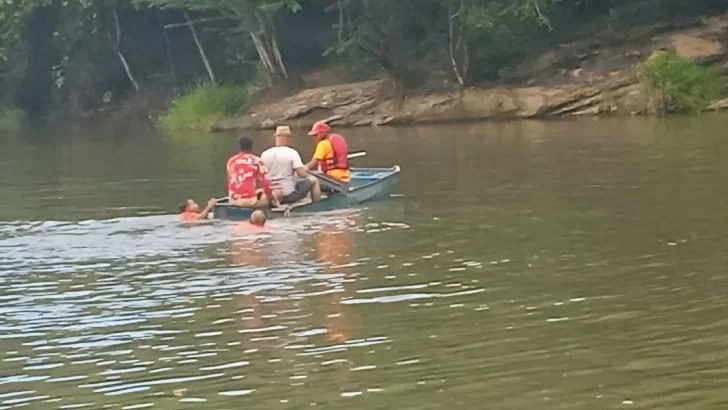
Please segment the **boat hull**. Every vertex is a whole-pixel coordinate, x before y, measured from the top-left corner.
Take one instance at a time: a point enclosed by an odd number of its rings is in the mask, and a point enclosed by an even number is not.
[[[330,211],[354,207],[370,201],[389,196],[394,193],[399,180],[400,169],[398,165],[390,168],[351,168],[351,174],[350,189],[348,193],[331,195],[319,201],[292,208],[291,213],[296,214]],[[254,209],[248,208],[235,207],[228,205],[225,199],[220,201],[213,211],[214,219],[241,221],[249,219]],[[266,214],[270,218],[281,216],[281,213],[268,210]]]

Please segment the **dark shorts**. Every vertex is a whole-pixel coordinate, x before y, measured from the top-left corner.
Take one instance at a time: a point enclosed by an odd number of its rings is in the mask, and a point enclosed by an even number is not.
[[[286,195],[281,199],[281,203],[288,204],[294,203],[299,201],[304,198],[308,195],[312,187],[313,183],[307,178],[303,178],[296,181],[294,191]]]
[[[340,192],[336,187],[332,186],[329,182],[324,180],[320,180],[319,182],[321,187],[321,191],[325,193],[330,194],[338,193]],[[340,182],[337,184],[339,188],[343,189],[344,191],[348,191],[349,189],[349,183],[341,181],[337,181]]]

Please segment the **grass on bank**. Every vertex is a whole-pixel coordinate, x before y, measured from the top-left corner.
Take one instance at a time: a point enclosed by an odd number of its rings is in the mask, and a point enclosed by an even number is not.
[[[205,129],[217,121],[236,114],[249,105],[253,99],[253,91],[242,87],[210,84],[201,84],[190,92],[176,99],[167,113],[160,118],[161,125],[168,130]]]
[[[695,59],[682,57],[670,52],[655,53],[641,65],[640,72],[643,79],[651,89],[661,94],[665,109],[681,111],[700,111],[706,109],[712,102],[721,98],[725,95],[725,83],[720,71],[717,67],[700,65]]]

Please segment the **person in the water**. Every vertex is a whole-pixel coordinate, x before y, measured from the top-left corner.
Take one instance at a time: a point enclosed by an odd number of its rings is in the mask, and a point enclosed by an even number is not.
[[[255,210],[251,215],[248,221],[240,224],[235,227],[234,230],[239,233],[248,233],[254,231],[258,231],[266,229],[265,225],[266,223],[266,215],[264,211],[260,210]]]
[[[185,202],[179,207],[180,212],[179,219],[180,222],[193,222],[207,220],[210,213],[217,203],[216,198],[211,198],[208,202],[206,207],[200,212],[199,206],[193,199],[189,199]]]
[[[255,210],[251,215],[249,220],[250,224],[261,228],[265,226],[266,220],[266,216],[264,211],[260,210]]]

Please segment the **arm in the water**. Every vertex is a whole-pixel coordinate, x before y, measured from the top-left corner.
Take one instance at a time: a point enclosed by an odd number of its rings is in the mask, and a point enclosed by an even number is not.
[[[208,202],[207,206],[202,210],[198,216],[198,220],[204,220],[208,219],[209,214],[216,205],[218,201],[214,198],[213,198],[208,201]]]

